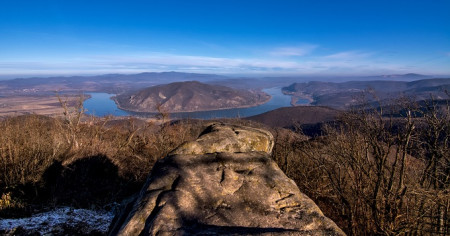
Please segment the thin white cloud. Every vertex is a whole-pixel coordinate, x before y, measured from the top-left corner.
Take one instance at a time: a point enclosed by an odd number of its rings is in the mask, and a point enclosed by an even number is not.
[[[416,66],[412,68],[405,64],[401,64],[390,61],[380,61],[373,57],[373,53],[354,51],[347,51],[320,57],[309,57],[305,58],[289,57],[243,58],[210,57],[149,52],[138,55],[119,56],[101,55],[78,58],[64,59],[50,59],[44,60],[40,59],[24,61],[10,61],[0,60],[0,70],[2,75],[13,74],[90,74],[115,73],[136,73],[150,71],[177,71],[203,73],[236,74],[343,74],[352,74],[408,73],[412,71],[423,73],[429,73],[431,68]],[[449,71],[431,73],[448,73]]]
[[[346,60],[350,60],[359,59],[370,57],[374,53],[355,51],[343,51],[345,52],[341,52],[329,55],[322,57],[325,59]]]
[[[112,66],[123,65],[131,66],[131,65],[148,67],[149,66],[158,65],[162,66],[183,67],[214,68],[228,68],[232,69],[257,67],[266,68],[274,68],[278,67],[282,68],[291,69],[300,66],[299,62],[284,60],[271,60],[267,59],[243,58],[232,58],[212,57],[198,56],[180,55],[170,54],[152,53],[151,55],[145,56],[133,56],[125,57],[121,56],[117,57],[92,57],[90,60],[94,63],[108,64]]]
[[[309,54],[315,50],[318,46],[316,45],[301,45],[303,46],[291,47],[283,47],[277,48],[270,52],[270,55],[275,56],[304,56]]]

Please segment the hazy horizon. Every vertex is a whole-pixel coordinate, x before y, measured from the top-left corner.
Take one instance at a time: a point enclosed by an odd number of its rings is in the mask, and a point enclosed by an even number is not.
[[[127,74],[170,71],[254,77],[275,76],[361,76],[414,73],[429,75],[450,75],[450,13],[450,2],[445,0],[427,1],[313,1],[132,1],[122,2],[100,1],[18,1],[3,2],[0,12],[0,80],[24,77],[35,77],[116,74]]]
[[[255,79],[270,78],[295,78],[308,80],[313,81],[330,81],[341,82],[355,80],[374,79],[376,80],[386,75],[386,79],[393,80],[401,80],[408,81],[424,79],[430,78],[449,78],[450,80],[450,75],[442,75],[409,73],[401,74],[375,74],[371,75],[367,74],[359,75],[310,75],[300,74],[296,75],[276,74],[226,74],[203,73],[191,72],[169,71],[153,72],[145,71],[147,72],[131,73],[116,73],[94,74],[47,74],[25,75],[0,75],[0,81],[19,79],[47,78],[70,77],[92,77],[108,75],[131,75],[147,73],[190,73],[206,75],[216,75],[223,76],[226,78],[236,79],[241,78]],[[413,79],[409,78],[405,78],[401,76],[407,76],[409,75],[417,75],[418,77]],[[397,78],[394,76],[398,76]]]

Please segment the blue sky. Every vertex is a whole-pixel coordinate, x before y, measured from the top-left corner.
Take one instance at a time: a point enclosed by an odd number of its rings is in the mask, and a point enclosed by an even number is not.
[[[238,75],[363,75],[413,73],[450,75],[450,1],[446,0],[336,1],[312,1],[216,0],[200,1],[194,0],[174,1],[170,0],[152,1],[92,1],[0,0],[0,76],[33,75],[64,75],[122,73],[135,73],[147,71],[176,71]]]

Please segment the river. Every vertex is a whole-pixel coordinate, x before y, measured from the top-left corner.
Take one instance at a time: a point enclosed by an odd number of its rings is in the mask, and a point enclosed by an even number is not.
[[[218,110],[194,112],[174,113],[169,114],[171,118],[182,118],[205,119],[246,117],[256,115],[282,107],[286,107],[291,106],[291,97],[282,93],[280,87],[273,87],[275,88],[264,89],[263,91],[271,95],[273,97],[266,103],[258,106],[247,108],[241,108]],[[130,116],[151,117],[155,115],[155,113],[142,113],[125,111],[118,108],[114,101],[110,99],[115,94],[99,93],[88,93],[92,97],[88,99],[82,104],[86,110],[86,114],[98,116],[114,115],[115,116]],[[306,104],[307,100],[298,101],[297,104],[301,103]]]

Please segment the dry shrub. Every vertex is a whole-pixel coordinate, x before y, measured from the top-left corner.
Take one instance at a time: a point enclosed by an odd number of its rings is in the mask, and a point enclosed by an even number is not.
[[[40,177],[45,169],[51,164],[54,159],[59,159],[67,148],[67,144],[62,141],[61,128],[56,125],[57,121],[46,117],[34,115],[22,116],[6,119],[0,123],[0,156],[0,186],[4,187],[14,187],[21,184],[32,183],[39,181]]]
[[[91,207],[87,202],[99,207],[114,201],[118,201],[138,191],[157,160],[163,157],[173,149],[182,143],[197,138],[202,129],[202,122],[181,121],[157,125],[153,122],[149,122],[133,118],[119,119],[112,117],[99,118],[74,115],[68,112],[66,117],[55,118],[33,115],[6,118],[0,121],[0,195],[8,196],[8,203],[23,202],[21,208],[26,207],[30,204],[62,204],[83,207]],[[15,212],[6,211],[4,206],[0,211],[0,215],[12,216]],[[76,109],[70,112],[82,112],[82,110]],[[8,204],[13,208],[20,205]],[[6,202],[2,201],[2,205],[6,206]]]
[[[288,176],[294,179],[302,191],[308,195],[320,206],[322,210],[350,235],[394,235],[399,234],[412,235],[435,234],[445,235],[450,233],[450,193],[449,189],[450,163],[449,149],[450,121],[448,106],[438,106],[432,100],[425,109],[414,104],[404,102],[395,104],[397,108],[377,108],[360,107],[343,115],[336,124],[328,126],[324,131],[326,135],[305,141],[302,137],[277,138],[273,157]]]

